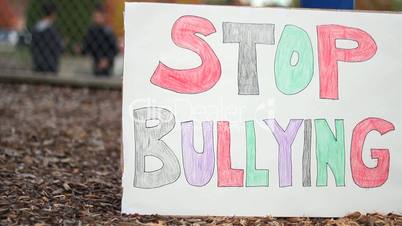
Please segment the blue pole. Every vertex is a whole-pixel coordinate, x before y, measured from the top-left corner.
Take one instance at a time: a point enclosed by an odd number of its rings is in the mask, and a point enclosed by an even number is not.
[[[354,9],[354,0],[300,0],[300,4],[302,8],[312,8],[331,9]]]

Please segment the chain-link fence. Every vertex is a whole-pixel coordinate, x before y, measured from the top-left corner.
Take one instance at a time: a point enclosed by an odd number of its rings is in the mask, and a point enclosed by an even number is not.
[[[47,73],[60,76],[101,75],[122,75],[123,29],[123,18],[124,0],[4,0],[0,0],[0,73],[14,74],[19,73]]]

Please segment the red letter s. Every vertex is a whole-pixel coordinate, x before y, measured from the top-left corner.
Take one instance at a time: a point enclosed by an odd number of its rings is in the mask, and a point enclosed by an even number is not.
[[[196,53],[200,56],[202,63],[201,65],[193,69],[181,70],[172,69],[160,62],[151,79],[151,83],[162,88],[170,90],[175,92],[189,94],[202,93],[212,88],[220,78],[221,72],[221,66],[219,60],[209,45],[202,39],[195,34],[198,33],[207,36],[217,31],[211,22],[204,18],[193,16],[182,16],[174,23],[171,36],[173,41],[177,46],[188,49]]]

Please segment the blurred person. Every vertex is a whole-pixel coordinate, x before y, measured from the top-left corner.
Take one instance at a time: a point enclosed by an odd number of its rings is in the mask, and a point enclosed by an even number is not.
[[[106,17],[104,8],[99,5],[95,7],[92,17],[92,24],[89,28],[85,37],[83,45],[81,50],[82,54],[90,54],[93,59],[93,71],[96,76],[110,76],[114,65],[114,61],[115,57],[118,53],[118,48],[116,38],[112,31],[106,24]]]
[[[54,22],[57,16],[57,11],[55,5],[51,3],[45,3],[42,7],[43,12],[43,16],[36,24],[33,29],[32,35],[31,50],[32,55],[33,67],[34,71],[39,72],[48,72],[55,73],[58,71],[60,54],[61,55],[63,46],[62,41],[60,34],[56,28]]]

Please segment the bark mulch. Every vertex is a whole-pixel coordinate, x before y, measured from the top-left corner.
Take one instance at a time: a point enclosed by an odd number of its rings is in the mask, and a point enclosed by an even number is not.
[[[120,212],[121,190],[121,181],[119,168],[121,131],[121,91],[80,89],[39,85],[22,85],[0,84],[0,225],[78,225],[95,224],[118,225],[280,225],[355,225],[359,224],[372,225],[402,225],[402,217],[394,214],[383,215],[377,214],[362,215],[357,212],[340,219],[310,218],[237,217],[181,217],[150,215],[121,216]]]

